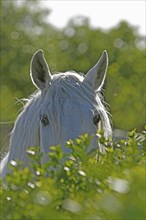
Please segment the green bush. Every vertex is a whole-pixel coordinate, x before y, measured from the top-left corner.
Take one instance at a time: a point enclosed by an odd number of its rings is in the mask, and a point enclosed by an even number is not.
[[[63,154],[59,146],[52,146],[49,155],[50,159],[42,166],[40,166],[40,160],[42,156],[39,151],[39,147],[29,149],[28,153],[33,160],[31,170],[27,166],[22,170],[20,162],[12,161],[11,164],[12,174],[8,174],[5,180],[1,184],[1,191],[0,195],[1,201],[1,219],[50,219],[50,220],[57,219],[88,219],[92,219],[101,220],[105,219],[128,220],[140,220],[145,219],[145,163],[145,156],[146,136],[145,132],[138,134],[133,130],[128,136],[126,140],[116,141],[105,140],[102,135],[98,133],[99,140],[106,148],[107,153],[103,154],[95,150],[89,153],[85,153],[91,138],[87,135],[82,136],[74,142],[71,140],[67,142],[67,147],[72,149],[72,154]]]

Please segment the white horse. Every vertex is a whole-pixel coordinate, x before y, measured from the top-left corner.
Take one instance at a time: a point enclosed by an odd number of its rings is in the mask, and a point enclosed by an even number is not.
[[[103,52],[99,60],[92,69],[89,70],[85,76],[72,72],[68,72],[51,75],[51,74],[46,61],[43,55],[43,51],[39,50],[33,55],[30,68],[30,73],[32,82],[38,89],[27,102],[23,110],[16,120],[14,127],[11,133],[10,144],[10,150],[1,162],[1,168],[0,172],[3,179],[9,170],[8,168],[8,164],[12,160],[18,160],[23,162],[24,166],[29,166],[30,160],[26,152],[29,147],[34,146],[40,146],[40,150],[44,153],[41,163],[44,163],[47,158],[45,156],[49,150],[49,146],[55,145],[59,144],[64,152],[66,152],[65,142],[70,139],[74,139],[87,132],[90,135],[95,134],[97,129],[103,129],[105,137],[109,137],[112,133],[108,114],[102,102],[100,92],[104,82],[108,64],[108,56],[106,51]],[[94,136],[89,147],[89,151],[96,147],[100,147],[96,136]]]

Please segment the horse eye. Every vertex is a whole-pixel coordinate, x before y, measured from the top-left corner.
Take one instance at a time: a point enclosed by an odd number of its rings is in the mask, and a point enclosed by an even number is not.
[[[101,119],[99,113],[98,115],[94,115],[93,119],[93,123],[97,126],[97,125]]]
[[[40,116],[40,120],[43,125],[46,126],[49,124],[49,120],[47,116],[48,115],[42,115],[44,116]]]

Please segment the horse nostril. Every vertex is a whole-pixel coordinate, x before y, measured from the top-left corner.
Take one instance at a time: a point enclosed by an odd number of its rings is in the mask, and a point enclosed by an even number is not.
[[[40,120],[43,125],[46,126],[49,124],[49,120],[47,116],[48,115],[42,115],[44,116],[40,116]]]

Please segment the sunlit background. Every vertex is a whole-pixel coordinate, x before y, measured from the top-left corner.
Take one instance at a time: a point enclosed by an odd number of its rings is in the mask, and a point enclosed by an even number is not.
[[[52,72],[72,70],[85,73],[87,72],[89,68],[95,64],[103,50],[106,49],[109,55],[109,67],[106,82],[104,88],[104,96],[109,105],[109,110],[112,115],[113,128],[127,131],[135,128],[139,131],[143,130],[145,122],[145,102],[144,98],[145,90],[145,1],[63,1],[21,0],[11,0],[2,0],[1,3],[1,94],[1,136],[2,146],[6,144],[5,138],[11,129],[16,118],[23,106],[21,99],[29,96],[35,89],[31,82],[29,75],[29,67],[32,55],[38,49],[43,49],[50,68]]]
[[[71,1],[72,0],[66,1],[52,1],[45,0],[41,1],[42,5],[50,9],[51,13],[48,19],[49,22],[54,25],[58,28],[64,28],[70,19],[76,16],[80,15],[88,17],[90,20],[91,26],[94,28],[101,28],[105,30],[115,26],[122,20],[125,20],[131,24],[135,26],[137,26],[138,29],[141,34],[145,34],[146,26],[145,22],[146,18],[146,14],[145,12],[146,8],[146,4],[145,0],[117,0],[119,1],[111,0],[100,0],[94,1],[90,0],[86,1],[83,0],[79,1],[75,0]]]

